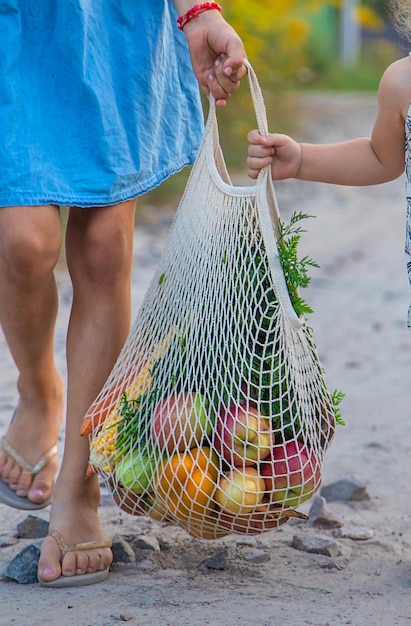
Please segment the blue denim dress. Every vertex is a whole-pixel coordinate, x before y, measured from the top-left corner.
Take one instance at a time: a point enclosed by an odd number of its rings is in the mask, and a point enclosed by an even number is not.
[[[2,0],[0,8],[0,206],[55,204],[86,207],[107,205],[133,198],[151,189],[195,159],[203,129],[203,116],[198,85],[193,73],[184,34],[177,29],[175,8],[170,0]]]

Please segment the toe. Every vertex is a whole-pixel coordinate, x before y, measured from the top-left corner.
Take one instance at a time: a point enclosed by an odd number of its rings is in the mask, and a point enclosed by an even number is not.
[[[28,492],[28,496],[31,501],[35,503],[40,504],[48,500],[51,494],[51,488],[48,482],[40,477],[35,477],[32,484],[31,488]]]
[[[102,567],[102,561],[101,554],[102,550],[97,549],[90,551],[88,555],[88,565],[87,572],[91,572],[98,571],[103,568]]]
[[[78,551],[72,553],[66,554],[67,558],[69,557],[75,561],[75,573],[79,575],[89,572],[89,558],[87,552]],[[63,563],[63,574],[65,571],[65,565],[66,557]]]
[[[38,565],[38,575],[39,579],[45,582],[49,582],[57,579],[61,575],[60,554],[60,550],[54,538],[49,536],[45,538],[42,544],[41,553]]]
[[[32,481],[32,477],[30,473],[23,471],[19,471],[21,472],[16,472],[15,489],[19,496],[26,497],[30,486]]]
[[[70,551],[64,556],[61,568],[62,575],[68,577],[72,576],[76,574],[77,566],[77,560],[75,551]]]
[[[30,474],[30,482],[27,487],[28,497],[31,501],[37,504],[41,504],[50,500],[53,488],[54,478],[58,464],[57,457],[55,456],[49,460],[43,469],[39,473],[32,476]]]
[[[15,477],[15,471],[16,465],[14,461],[9,457],[7,457],[4,462],[4,464],[1,475],[4,482],[8,483],[6,484],[11,484],[12,480],[12,476]]]

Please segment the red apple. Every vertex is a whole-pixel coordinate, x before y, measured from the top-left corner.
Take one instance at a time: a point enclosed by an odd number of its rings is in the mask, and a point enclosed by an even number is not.
[[[246,467],[242,469],[234,468],[222,476],[217,487],[214,497],[216,502],[223,511],[235,515],[241,515],[253,512],[257,506],[262,503],[266,487],[265,482],[256,469],[251,467]]]
[[[267,491],[271,492],[270,497],[271,502],[284,505],[286,507],[295,507],[311,497],[319,488],[321,481],[321,469],[320,464],[311,450],[304,444],[297,440],[291,440],[282,444],[274,446],[270,458],[264,460],[260,465],[260,474],[264,477]]]
[[[119,485],[113,492],[113,497],[116,503],[120,509],[127,513],[131,515],[138,516],[147,516],[148,507],[144,499],[131,492],[123,490]]]
[[[183,451],[200,445],[206,435],[211,434],[213,424],[207,401],[201,394],[193,392],[181,392],[169,396],[159,401],[154,410],[152,418],[152,438],[161,450],[166,450],[170,452]]]
[[[214,441],[214,445],[217,452],[228,464],[236,466],[249,466],[254,465],[268,456],[274,443],[274,433],[269,419],[261,415],[256,408],[233,404],[227,410],[223,410],[218,417]]]

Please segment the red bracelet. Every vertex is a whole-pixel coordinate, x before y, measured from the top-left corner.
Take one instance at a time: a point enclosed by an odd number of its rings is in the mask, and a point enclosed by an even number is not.
[[[199,4],[195,5],[183,15],[178,18],[177,21],[179,30],[183,31],[185,26],[189,22],[193,19],[199,17],[200,14],[206,11],[215,9],[221,12],[222,9],[220,5],[215,2],[205,2],[207,3]]]

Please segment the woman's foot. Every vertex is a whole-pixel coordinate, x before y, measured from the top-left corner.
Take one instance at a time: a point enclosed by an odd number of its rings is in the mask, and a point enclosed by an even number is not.
[[[0,478],[19,498],[26,499],[35,504],[40,505],[50,500],[54,481],[58,466],[58,459],[53,449],[57,442],[61,426],[63,407],[63,386],[59,377],[50,401],[26,401],[21,397],[0,449]],[[45,463],[37,472],[35,466],[44,458]],[[32,473],[28,467],[35,468]]]
[[[104,531],[98,516],[99,490],[97,476],[89,479],[85,479],[81,494],[75,497],[70,495],[70,486],[64,487],[61,480],[56,487],[50,517],[50,528],[51,534],[44,539],[41,550],[41,554],[38,566],[38,577],[41,583],[46,584],[57,581],[56,586],[66,586],[83,584],[81,577],[87,574],[102,573],[102,580],[111,563],[113,557],[110,547],[111,543]],[[91,577],[83,579],[92,582],[99,582],[99,576]]]

